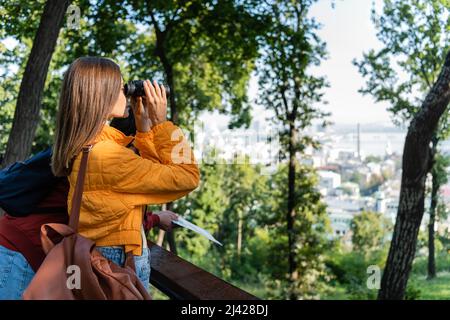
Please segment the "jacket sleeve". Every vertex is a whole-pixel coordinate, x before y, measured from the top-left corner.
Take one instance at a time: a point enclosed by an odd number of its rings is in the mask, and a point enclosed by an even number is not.
[[[157,136],[161,135],[161,131],[164,131],[164,128],[161,124],[156,126],[148,133],[144,133],[137,131],[133,142],[133,146],[138,149],[141,157],[145,159],[151,160],[155,162],[161,163],[160,157],[156,149],[154,141],[155,133]],[[165,126],[169,126],[167,123]]]
[[[149,132],[145,133],[137,131],[135,137],[133,144],[139,150],[141,157],[161,163],[168,164],[182,160],[187,163],[195,161],[193,157],[192,152],[180,128],[176,126],[170,121],[166,121],[155,126]]]
[[[168,121],[154,127],[150,132],[145,133],[137,132],[134,145],[139,149],[141,156],[137,155],[129,149],[120,147],[120,156],[116,153],[114,158],[120,162],[114,166],[114,174],[110,175],[113,180],[111,184],[113,191],[133,194],[134,201],[133,205],[166,203],[180,198],[192,191],[198,186],[200,178],[199,170],[193,152],[184,136],[179,128]]]

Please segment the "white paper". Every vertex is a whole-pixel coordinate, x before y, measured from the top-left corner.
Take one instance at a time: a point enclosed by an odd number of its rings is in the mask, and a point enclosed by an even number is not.
[[[209,232],[203,229],[181,217],[178,217],[178,220],[173,220],[172,223],[173,223],[191,230],[201,235],[202,235],[208,239],[222,246],[223,246],[220,242],[215,239]]]

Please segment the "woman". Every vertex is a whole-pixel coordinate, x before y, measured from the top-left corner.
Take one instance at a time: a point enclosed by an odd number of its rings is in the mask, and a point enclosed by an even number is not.
[[[81,150],[84,145],[94,144],[89,156],[80,215],[79,230],[80,234],[95,241],[98,249],[106,257],[120,265],[124,265],[126,253],[131,251],[135,257],[136,273],[148,289],[150,272],[149,255],[143,231],[143,206],[147,204],[161,204],[181,198],[199,185],[199,171],[192,152],[179,128],[166,119],[167,111],[167,101],[164,87],[146,80],[144,84],[145,97],[133,98],[132,105],[137,131],[135,137],[126,136],[118,130],[108,125],[107,121],[115,117],[124,117],[128,115],[122,77],[119,66],[109,59],[94,57],[86,57],[75,60],[65,74],[61,93],[52,161],[52,170],[56,176],[68,176],[70,187],[68,198],[68,207],[70,212],[72,197],[81,160]],[[140,156],[126,147],[133,139]],[[177,150],[188,151],[181,156]]]
[[[132,106],[137,131],[135,136],[127,136],[109,125],[108,121],[115,117],[127,117],[126,98],[123,91],[123,82],[119,66],[108,58],[84,57],[76,60],[71,64],[64,77],[60,98],[52,160],[52,170],[55,176],[67,177],[70,185],[67,200],[67,207],[70,214],[71,203],[81,159],[81,150],[84,145],[93,144],[89,157],[80,212],[79,233],[95,241],[98,249],[105,257],[120,265],[124,264],[127,253],[131,251],[135,257],[136,272],[146,288],[149,288],[150,267],[149,254],[143,228],[143,207],[148,204],[159,204],[169,202],[182,197],[197,187],[199,182],[199,171],[192,152],[180,129],[166,119],[167,101],[164,87],[146,80],[144,85],[145,97],[133,99]],[[5,273],[0,269],[0,298],[17,298],[26,287],[34,273],[32,268],[20,254],[21,269],[16,268],[15,261],[20,259],[11,258],[6,266],[11,272]],[[166,230],[170,230],[172,221],[178,217],[168,210],[155,214],[150,225],[157,225]],[[127,147],[132,144],[139,154]],[[12,257],[10,249],[5,248],[7,255]],[[184,151],[181,156],[178,150]],[[20,287],[14,284],[21,282]]]

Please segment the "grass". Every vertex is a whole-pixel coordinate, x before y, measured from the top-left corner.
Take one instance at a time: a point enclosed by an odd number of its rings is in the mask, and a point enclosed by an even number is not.
[[[419,291],[418,296],[415,298],[418,300],[450,300],[450,272],[445,271],[438,273],[436,278],[428,281],[426,275],[419,274],[412,274],[408,284],[409,287]],[[348,300],[353,299],[347,292],[344,286],[338,285],[340,286],[333,287],[331,291],[321,297],[324,300]]]
[[[259,284],[241,283],[232,283],[232,284],[245,291],[261,299],[267,299],[267,294],[268,294],[267,290],[264,286],[263,284]]]
[[[346,291],[345,287],[341,286],[334,286],[331,291],[330,289],[326,294],[322,295],[321,300],[350,300],[350,298]]]
[[[450,299],[450,272],[440,272],[435,279],[429,280],[426,279],[426,276],[422,275],[418,276],[414,274],[411,279],[413,284],[416,288],[420,290],[418,300],[445,300]]]
[[[150,287],[150,293],[152,297],[153,300],[169,300],[169,297],[167,296],[155,287],[152,284]]]

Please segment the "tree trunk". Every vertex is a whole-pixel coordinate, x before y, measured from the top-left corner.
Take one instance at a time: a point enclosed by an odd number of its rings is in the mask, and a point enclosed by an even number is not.
[[[165,235],[165,231],[161,229],[160,228],[158,235],[157,241],[157,245],[161,246],[162,248],[163,244],[163,243]]]
[[[154,20],[154,24],[156,36],[156,46],[155,53],[159,58],[162,64],[165,73],[169,88],[169,99],[170,115],[170,119],[174,124],[178,124],[179,120],[178,112],[176,104],[174,83],[173,74],[173,66],[167,58],[166,47],[165,38],[166,40],[167,28],[164,32],[160,31],[155,21]],[[172,253],[177,254],[176,242],[175,241],[174,230],[166,233],[167,235],[167,240],[169,244],[170,250]],[[168,203],[164,210],[171,210],[172,206],[172,203]],[[151,19],[154,19],[153,14]]]
[[[291,121],[289,128],[289,157],[288,180],[288,188],[287,219],[288,247],[289,274],[291,283],[294,284],[298,278],[296,261],[295,256],[295,243],[294,222],[296,213],[295,212],[295,184],[296,162],[295,154],[296,135],[297,134],[295,126],[294,121]],[[297,295],[295,291],[291,289],[290,296],[290,300],[297,300]]]
[[[170,230],[172,231],[167,232],[167,239],[169,246],[170,250],[173,254],[177,255],[177,249],[175,239],[175,233],[174,235],[175,230]]]
[[[431,200],[429,216],[428,233],[428,274],[427,279],[431,280],[436,277],[435,254],[435,230],[434,232],[435,224],[436,211],[438,196],[438,192],[440,188],[439,179],[435,170],[432,170],[432,181]],[[432,163],[434,163],[437,149],[438,140],[435,135],[432,140]]]
[[[175,96],[175,88],[173,76],[173,66],[169,63],[168,62],[164,54],[164,58],[161,58],[165,72],[170,92],[169,96],[171,121],[175,124],[179,124],[179,117]]]
[[[433,203],[431,204],[430,213],[430,220],[428,224],[428,275],[427,279],[430,280],[436,278],[436,260],[435,256],[434,239],[434,232],[435,214],[436,206],[433,207]]]
[[[443,113],[445,112],[450,101],[450,52],[448,52],[443,68],[438,78],[422,104],[421,110],[416,114],[409,127],[405,142],[403,156],[403,167],[399,206],[392,240],[381,284],[381,288],[378,294],[378,299],[404,299],[408,279],[416,249],[417,237],[424,211],[424,197],[426,176],[430,169],[430,150],[429,145],[433,134]]]
[[[238,226],[237,245],[237,254],[239,260],[241,256],[242,242],[243,222],[242,213],[240,212],[238,212]]]
[[[173,71],[173,64],[169,60],[167,56],[166,47],[166,39],[167,29],[164,31],[160,31],[154,23],[155,28],[156,40],[156,44],[155,53],[158,57],[163,67],[169,89],[170,90],[169,95],[170,119],[174,124],[178,124],[179,120],[179,117],[176,100],[176,94],[174,82]]]
[[[64,20],[64,16],[71,0],[48,0],[45,5],[41,19],[25,69],[21,83],[19,92],[11,131],[2,165],[4,167],[16,161],[24,160],[30,153],[35,134],[39,121],[42,96],[49,65],[53,53],[55,48],[59,32],[62,26]]]
[[[160,229],[158,234],[157,243],[159,246],[163,246],[164,240],[165,239],[166,239],[168,248],[172,253],[177,254],[177,251],[175,239],[174,230],[167,232],[161,229]],[[172,203],[167,203],[169,204],[163,204],[162,206],[162,210],[171,210],[171,207]]]

